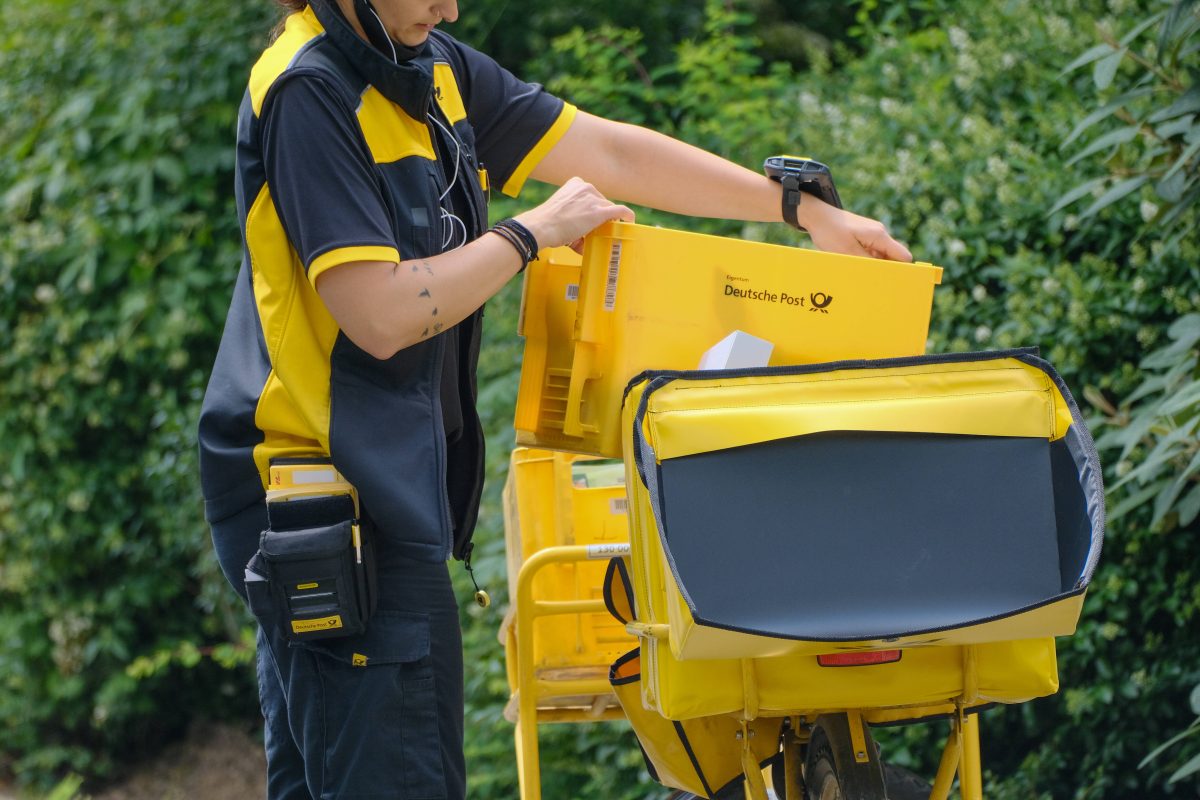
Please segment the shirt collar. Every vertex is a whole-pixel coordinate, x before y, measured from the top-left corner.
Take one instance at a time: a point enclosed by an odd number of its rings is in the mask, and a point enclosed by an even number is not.
[[[360,38],[341,13],[334,0],[311,0],[310,5],[330,40],[351,62],[368,82],[389,100],[399,105],[407,113],[418,120],[427,117],[433,86],[433,62],[432,49],[428,40],[417,49],[397,45],[402,60],[397,63]]]

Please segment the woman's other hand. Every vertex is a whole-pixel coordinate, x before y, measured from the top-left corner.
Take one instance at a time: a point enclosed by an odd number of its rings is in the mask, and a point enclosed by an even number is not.
[[[592,185],[577,177],[572,177],[547,200],[538,206],[514,218],[533,233],[540,247],[577,246],[581,238],[603,223],[613,220],[634,221],[634,213],[628,207],[610,202]]]
[[[797,215],[800,223],[810,234],[814,245],[822,251],[908,262],[913,260],[911,252],[902,244],[893,238],[882,223],[829,205],[813,195],[805,194],[800,203]]]

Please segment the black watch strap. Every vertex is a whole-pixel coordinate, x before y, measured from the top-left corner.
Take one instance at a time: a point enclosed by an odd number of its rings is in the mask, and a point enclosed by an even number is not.
[[[799,187],[800,183],[798,175],[784,175],[780,181],[782,188],[782,216],[784,221],[801,231],[806,231],[798,222],[798,209],[803,193]]]

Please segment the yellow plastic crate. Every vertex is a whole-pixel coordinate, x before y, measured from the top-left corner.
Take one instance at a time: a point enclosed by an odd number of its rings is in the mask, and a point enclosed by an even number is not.
[[[549,564],[540,570],[533,579],[533,598],[538,601],[603,600],[603,578],[612,546],[628,544],[629,536],[623,465],[571,454],[517,447],[513,452],[503,498],[510,597],[517,598],[517,581],[522,565],[538,552],[551,547],[569,545],[597,545],[595,559],[580,563]],[[608,612],[539,617],[534,621],[533,638],[534,667],[542,677],[579,675],[579,667],[607,672],[609,665],[637,642]],[[616,477],[599,486],[583,483],[590,475],[593,480],[604,469]]]
[[[602,227],[587,238],[583,258],[566,249],[549,250],[526,270],[520,332],[527,340],[514,424],[519,444],[614,457],[620,457],[620,410],[623,391],[629,379],[645,369],[695,369],[704,353],[736,329],[774,343],[771,364],[801,364],[852,358],[880,358],[924,353],[934,286],[941,281],[942,269],[928,264],[904,264],[617,222]]]

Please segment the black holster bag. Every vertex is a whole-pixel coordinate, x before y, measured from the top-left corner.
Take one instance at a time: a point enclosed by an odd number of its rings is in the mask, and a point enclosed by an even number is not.
[[[363,632],[377,602],[375,566],[371,523],[365,518],[356,518],[354,500],[349,494],[296,499],[268,503],[269,528],[261,533],[259,550],[246,567],[246,588],[251,610],[261,620],[276,623],[291,642],[348,636]]]

